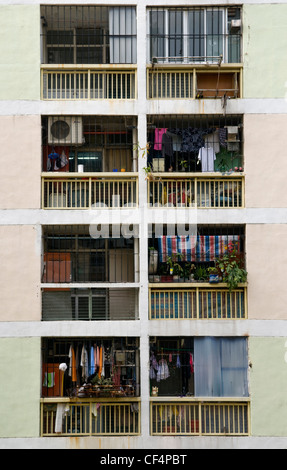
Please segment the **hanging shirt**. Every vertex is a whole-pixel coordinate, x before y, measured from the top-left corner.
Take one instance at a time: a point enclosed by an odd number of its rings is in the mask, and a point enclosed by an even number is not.
[[[165,134],[167,130],[166,128],[156,128],[155,131],[155,139],[154,150],[161,150],[162,148],[162,140],[163,134]]]
[[[213,172],[214,170],[214,162],[216,158],[216,155],[213,148],[210,147],[208,148],[203,147],[199,149],[198,160],[201,161],[202,165],[202,172]]]
[[[167,379],[170,375],[168,366],[166,360],[163,359],[159,361],[159,366],[157,376],[157,381],[163,380]]]
[[[85,345],[83,345],[81,355],[80,365],[82,368],[82,377],[84,381],[86,381],[88,376],[88,353],[86,348]]]
[[[73,377],[72,378],[72,382],[76,382],[77,380],[76,366],[76,362],[74,349],[71,345],[70,347],[69,352],[70,365],[69,363],[69,376]]]
[[[207,134],[204,138],[205,145],[204,146],[205,148],[209,148],[209,147],[213,148],[215,153],[218,153],[220,150],[219,136],[219,132],[217,129],[215,132],[211,134]]]
[[[94,350],[93,345],[90,349],[90,356],[89,371],[89,375],[91,375],[95,373],[95,369],[94,354]]]

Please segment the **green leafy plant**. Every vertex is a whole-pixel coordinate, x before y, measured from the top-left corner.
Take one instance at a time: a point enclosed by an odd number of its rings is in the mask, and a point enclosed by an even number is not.
[[[195,270],[195,265],[189,262],[186,262],[183,267],[183,275],[185,279],[188,279],[192,273],[193,275]]]
[[[179,264],[178,259],[178,258],[182,259],[182,254],[178,253],[172,253],[172,254],[167,256],[167,264],[169,267],[170,274],[176,275],[181,277],[183,274],[183,269],[181,265]]]
[[[214,266],[213,267],[209,267],[207,270],[209,274],[213,274],[217,275],[220,274],[220,271],[218,267]]]
[[[187,160],[181,160],[180,163],[181,168],[183,169],[187,169],[188,165],[188,164]]]
[[[109,378],[99,377],[98,373],[91,381],[92,384],[95,385],[112,385],[113,383],[112,378]]]
[[[205,281],[208,279],[208,273],[206,268],[202,266],[198,266],[195,271],[195,278],[196,280]]]
[[[244,261],[242,257],[242,254],[232,247],[228,247],[227,252],[219,258],[215,260],[215,266],[219,269],[222,274],[222,278],[223,282],[227,283],[230,292],[231,291],[237,288],[239,283],[243,283],[247,281],[247,272],[244,266]]]

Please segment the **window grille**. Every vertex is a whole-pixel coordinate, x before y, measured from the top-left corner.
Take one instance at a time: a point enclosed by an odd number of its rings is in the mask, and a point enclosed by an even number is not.
[[[138,302],[137,304],[138,294],[137,289],[125,288],[113,288],[99,289],[68,289],[63,291],[59,288],[57,291],[49,289],[43,289],[42,296],[42,321],[89,321],[125,321],[138,319]]]
[[[136,7],[78,6],[47,6],[41,6],[41,29],[42,51],[42,63],[47,64],[136,64],[136,51],[137,47],[136,30]]]
[[[78,172],[79,166],[85,172],[119,172],[123,171],[128,172],[136,171],[136,154],[135,149],[137,141],[137,122],[136,117],[109,116],[108,118],[104,116],[51,116],[42,118],[42,145],[43,161],[42,165],[43,171],[60,172]]]
[[[241,115],[162,115],[160,116],[148,116],[147,140],[149,144],[148,158],[147,162],[151,167],[155,166],[154,171],[158,171],[158,167],[159,163],[162,172],[168,172],[183,171],[200,173],[209,172],[219,172],[222,174],[227,174],[231,172],[243,172],[243,119]],[[206,159],[202,158],[201,148],[210,148],[210,158]]]
[[[188,226],[155,224],[149,227],[149,257],[151,282],[156,278],[160,282],[165,282],[170,273],[169,265],[171,261],[179,266],[177,275],[181,278],[190,277],[184,274],[186,266],[192,264],[194,268],[193,270],[194,280],[204,282],[208,282],[208,268],[213,267],[216,259],[231,252],[235,252],[238,258],[238,262],[243,269],[245,266],[245,230],[244,226],[238,225],[222,225],[214,226],[208,225]],[[152,266],[152,252],[155,249],[158,255],[156,263]]]
[[[150,387],[157,387],[159,396],[208,397],[248,397],[248,351],[246,338],[232,337],[197,337],[169,337],[155,337],[150,344]]]
[[[107,227],[106,238],[100,237],[101,232],[99,230],[99,238],[96,238],[88,226],[73,226],[65,225],[63,226],[43,226],[43,233],[44,252],[43,257],[43,272],[42,279],[43,283],[91,283],[102,282],[119,283],[135,282],[135,268],[137,253],[135,249],[135,239],[122,236],[115,238],[112,237],[112,228]]]
[[[240,7],[228,7],[184,8],[178,8],[151,8],[148,13],[149,31],[148,39],[149,55],[150,62],[159,63],[218,63],[220,59],[227,63],[239,63],[241,55],[241,41],[240,26],[234,27],[234,20],[240,20]]]
[[[140,396],[139,351],[138,338],[103,338],[99,337],[79,338],[43,338],[42,343],[42,397],[74,397],[83,395],[87,390],[87,397],[99,397],[98,391],[102,392],[101,397],[114,396],[109,394],[109,390],[125,392],[117,397]],[[95,385],[109,385],[106,389],[97,390]],[[85,384],[94,386],[94,390],[82,388]]]

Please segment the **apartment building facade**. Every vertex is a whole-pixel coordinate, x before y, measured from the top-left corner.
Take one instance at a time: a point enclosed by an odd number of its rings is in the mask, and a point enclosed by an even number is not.
[[[284,136],[287,122],[285,53],[287,44],[287,3],[283,1],[202,2],[115,1],[111,4],[95,1],[0,1],[0,81],[2,162],[0,200],[0,354],[1,358],[0,447],[75,448],[111,449],[284,448],[287,444],[285,383],[287,379],[287,324],[285,274],[287,228],[286,209]]]

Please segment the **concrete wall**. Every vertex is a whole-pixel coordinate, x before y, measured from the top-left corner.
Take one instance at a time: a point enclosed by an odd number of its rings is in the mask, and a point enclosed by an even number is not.
[[[286,391],[287,387],[286,338],[250,338],[249,347],[250,360],[252,365],[250,372],[251,412],[252,436],[287,436],[287,396]]]
[[[40,410],[40,405],[39,401],[40,393],[40,372],[41,368],[40,355],[40,338],[0,338],[0,366],[1,388],[0,413],[0,437],[10,438],[8,437],[35,437],[39,436]]]
[[[41,298],[40,293],[41,263],[39,235],[37,229],[33,226],[2,226],[0,228],[0,275],[0,321],[26,321],[41,321]]]
[[[40,97],[40,9],[38,5],[1,5],[0,10],[0,100],[38,100]]]
[[[283,58],[286,56],[287,42],[286,27],[287,29],[287,4],[247,4],[243,5],[243,61],[244,65],[243,72],[243,98],[284,98],[286,91],[286,62]]]
[[[0,209],[29,209],[40,208],[41,198],[41,180],[40,176],[41,168],[41,120],[40,116],[28,116],[0,116],[0,127],[1,131],[0,136],[1,160],[0,185],[1,189],[0,194]]]
[[[250,320],[255,319],[261,320],[272,319],[287,319],[287,293],[286,289],[287,267],[287,254],[286,250],[287,236],[287,228],[286,224],[279,225],[255,224],[246,226],[246,245],[248,280],[248,316]]]
[[[287,126],[287,114],[246,114],[244,117],[244,154],[246,179],[245,196],[246,208],[280,208],[287,207],[287,196],[285,179],[286,157],[284,138]]]

